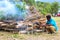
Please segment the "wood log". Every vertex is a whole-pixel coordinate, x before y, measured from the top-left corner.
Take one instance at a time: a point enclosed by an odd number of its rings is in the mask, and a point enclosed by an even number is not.
[[[26,34],[28,32],[25,30],[21,31],[19,31],[19,34]]]
[[[29,31],[34,29],[32,28],[34,27],[30,27],[26,29]]]
[[[6,24],[1,24],[2,27],[6,27],[8,25]]]

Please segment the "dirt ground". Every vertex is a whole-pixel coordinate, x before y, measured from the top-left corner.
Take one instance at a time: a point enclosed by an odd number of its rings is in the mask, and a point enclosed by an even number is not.
[[[22,35],[8,33],[6,32],[0,32],[0,40],[60,40],[60,32],[56,34],[49,34],[43,33],[34,35],[30,35],[20,34]]]
[[[52,34],[42,33],[30,34],[14,34],[9,32],[1,31],[0,32],[0,40],[60,40],[60,32],[59,30],[56,34]],[[53,19],[55,19],[58,25],[60,31],[60,18],[59,20],[60,17],[53,17]]]

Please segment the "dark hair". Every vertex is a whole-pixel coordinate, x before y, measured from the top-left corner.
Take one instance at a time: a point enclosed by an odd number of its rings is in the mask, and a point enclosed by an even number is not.
[[[51,18],[51,15],[47,15],[46,18]]]

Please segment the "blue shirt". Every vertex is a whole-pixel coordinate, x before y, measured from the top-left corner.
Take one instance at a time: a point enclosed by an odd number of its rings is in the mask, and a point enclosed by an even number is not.
[[[51,24],[56,30],[57,32],[58,30],[58,28],[55,21],[52,19],[48,20],[50,21],[47,20],[47,24]]]

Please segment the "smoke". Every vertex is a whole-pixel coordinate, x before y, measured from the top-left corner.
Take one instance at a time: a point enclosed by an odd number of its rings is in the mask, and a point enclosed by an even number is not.
[[[24,20],[24,19],[26,15],[26,11],[24,10],[20,11],[22,10],[18,10],[18,9],[15,4],[14,4],[7,0],[0,0],[0,16],[4,16],[7,21],[7,19],[16,20]],[[24,3],[20,2],[21,5]]]

